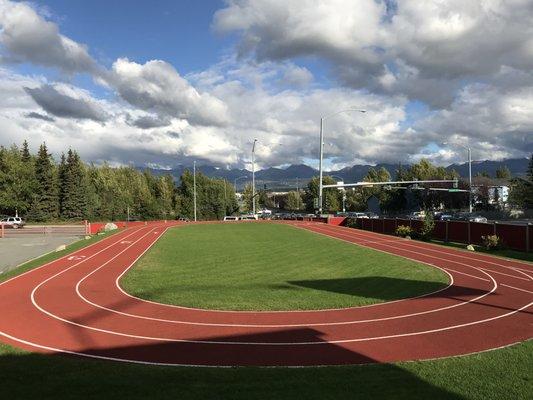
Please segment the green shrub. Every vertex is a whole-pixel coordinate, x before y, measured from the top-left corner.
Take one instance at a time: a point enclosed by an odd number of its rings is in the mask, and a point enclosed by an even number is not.
[[[421,240],[428,241],[430,240],[434,230],[435,224],[433,217],[430,213],[426,213],[423,221],[423,225],[421,229],[420,230],[419,236]]]
[[[500,238],[496,235],[489,235],[485,236],[482,236],[482,242],[484,247],[488,250],[494,250],[499,249],[503,246],[502,245]]]
[[[413,232],[412,228],[408,226],[404,225],[401,225],[397,227],[395,233],[396,235],[401,237],[412,236]]]

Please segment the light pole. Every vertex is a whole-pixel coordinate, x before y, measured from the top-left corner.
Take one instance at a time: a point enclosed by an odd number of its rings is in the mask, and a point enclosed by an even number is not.
[[[321,117],[320,122],[320,142],[319,149],[320,147],[319,156],[319,202],[318,200],[319,206],[319,214],[322,214],[323,208],[323,184],[322,180],[323,174],[323,150],[324,142],[323,133],[324,121],[329,118],[338,114],[348,112],[360,112],[365,114],[366,110],[351,108],[349,109],[341,110],[326,116]]]
[[[197,221],[197,204],[196,185],[196,161],[193,161],[193,200],[194,206],[193,204],[194,210],[194,221]]]
[[[472,199],[472,165],[471,152],[471,148],[468,146],[463,145],[458,143],[453,143],[453,144],[461,147],[467,150],[468,155],[469,173],[469,211],[471,214],[473,210]],[[450,144],[447,142],[443,142],[444,145]]]
[[[254,139],[252,149],[252,203],[253,213],[254,217],[256,213],[255,196],[255,145],[258,139]]]

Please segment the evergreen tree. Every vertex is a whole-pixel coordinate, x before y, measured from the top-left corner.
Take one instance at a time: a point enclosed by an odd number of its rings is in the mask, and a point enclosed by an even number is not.
[[[60,193],[61,217],[65,219],[82,219],[86,217],[87,213],[86,187],[85,172],[81,161],[78,154],[70,148],[66,160],[63,154],[58,169],[58,173],[60,185]]]
[[[57,176],[51,155],[49,154],[45,142],[40,146],[35,163],[35,174],[37,183],[36,185],[34,198],[29,213],[29,219],[37,221],[44,221],[57,219],[59,215],[58,185]]]
[[[24,163],[28,163],[31,162],[31,155],[29,151],[29,147],[27,142],[28,141],[24,140],[23,145],[21,151],[21,156],[22,160]]]

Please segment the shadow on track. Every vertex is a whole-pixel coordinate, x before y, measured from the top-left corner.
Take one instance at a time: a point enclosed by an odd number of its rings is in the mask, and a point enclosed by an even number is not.
[[[0,369],[3,381],[3,392],[16,399],[51,398],[74,399],[102,397],[113,397],[133,399],[161,399],[165,398],[198,399],[216,398],[221,399],[291,399],[295,398],[320,399],[354,398],[361,399],[407,399],[420,398],[461,400],[465,398],[431,383],[406,367],[388,364],[378,364],[354,366],[309,368],[259,368],[255,367],[221,368],[174,367],[138,365],[55,354],[50,356],[21,353],[0,344]],[[85,349],[87,353],[111,357],[153,357],[170,360],[179,355],[183,361],[197,361],[204,351],[209,350],[205,355],[207,361],[218,359],[230,361],[249,360],[267,364],[279,356],[279,350],[275,348],[265,351],[250,352],[250,348],[239,346],[221,346],[215,351],[212,346],[194,346],[176,343],[144,344],[146,345],[101,349]],[[286,336],[306,336],[310,339],[319,339],[320,332],[310,329],[298,329],[255,335],[231,336],[205,339],[221,341],[263,341],[268,334],[270,339],[284,340]],[[323,345],[325,359],[332,357],[364,363],[375,363],[374,359],[339,346]],[[306,348],[294,349],[305,357]]]

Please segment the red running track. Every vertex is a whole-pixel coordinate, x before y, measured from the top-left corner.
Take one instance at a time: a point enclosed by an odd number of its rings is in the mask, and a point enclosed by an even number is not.
[[[451,284],[445,289],[420,297],[367,306],[333,310],[274,312],[238,312],[194,309],[151,302],[135,298],[122,291],[118,283],[121,277],[171,225],[159,224],[130,228],[88,247],[0,284],[0,341],[30,350],[51,354],[66,353],[103,359],[152,364],[178,365],[227,366],[244,365],[281,366],[335,365],[425,359],[467,354],[504,346],[529,339],[533,336],[533,269],[531,264],[466,252],[359,230],[316,223],[296,222],[295,227],[425,263],[444,270],[450,277]]]

